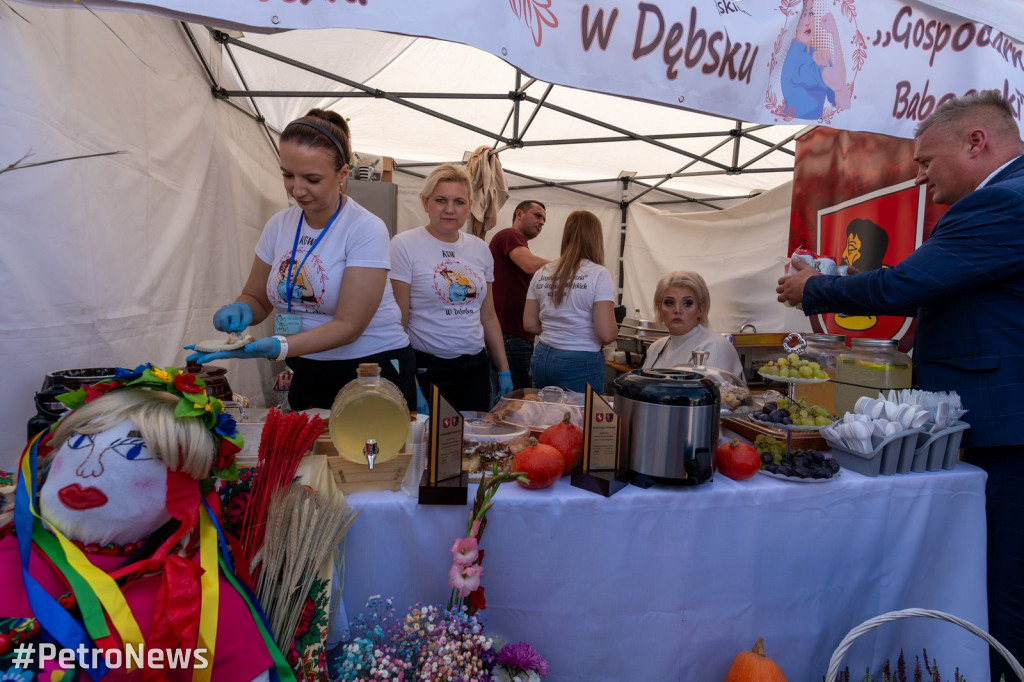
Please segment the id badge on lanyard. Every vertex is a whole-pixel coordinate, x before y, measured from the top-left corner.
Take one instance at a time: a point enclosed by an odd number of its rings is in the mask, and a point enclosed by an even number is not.
[[[288,313],[278,313],[275,317],[275,334],[290,335],[299,333],[301,329],[301,314],[291,313],[292,294],[306,260],[326,234],[337,218],[344,204],[343,197],[331,218],[306,253],[295,272],[295,279],[291,275],[296,256],[298,243],[305,214],[301,213],[298,222],[290,261],[286,278],[286,298],[288,309]]]
[[[301,330],[301,318],[299,314],[293,313],[279,313],[275,316],[274,331],[275,334],[287,335],[298,334]]]

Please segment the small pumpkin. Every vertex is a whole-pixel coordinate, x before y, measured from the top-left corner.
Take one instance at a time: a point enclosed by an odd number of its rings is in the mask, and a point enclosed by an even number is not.
[[[536,440],[531,438],[531,444],[521,450],[515,455],[512,466],[514,471],[525,473],[528,479],[527,483],[517,481],[521,486],[531,489],[537,489],[549,487],[561,477],[564,467],[564,459],[561,453],[554,447],[536,442]]]
[[[787,682],[787,679],[781,669],[776,663],[766,656],[763,645],[763,638],[758,638],[751,651],[741,651],[735,656],[723,682]]]
[[[583,429],[571,423],[571,412],[567,411],[560,422],[546,428],[538,437],[538,443],[552,446],[560,452],[564,459],[563,475],[568,474],[580,464],[582,458],[583,436]]]

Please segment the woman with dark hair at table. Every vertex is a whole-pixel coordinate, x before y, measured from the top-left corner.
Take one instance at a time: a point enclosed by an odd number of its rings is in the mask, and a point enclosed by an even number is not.
[[[338,113],[313,108],[307,115],[288,124],[280,136],[280,163],[285,189],[297,204],[274,215],[264,227],[246,284],[236,301],[217,310],[212,321],[218,330],[235,334],[275,313],[275,336],[259,339],[238,350],[198,354],[189,357],[202,363],[221,358],[262,358],[285,360],[294,373],[288,396],[291,409],[330,408],[339,390],[355,377],[360,363],[377,363],[381,368],[381,375],[399,386],[411,410],[416,406],[413,350],[401,323],[401,314],[390,287],[389,235],[384,222],[341,192],[349,172],[351,146],[348,125]]]
[[[601,346],[616,339],[617,325],[614,314],[614,290],[610,273],[602,264],[604,260],[602,226],[597,216],[588,211],[577,210],[568,215],[563,232],[559,259],[549,263],[535,273],[528,288],[524,312],[524,329],[538,335],[531,363],[531,373],[536,387],[555,386],[577,392],[584,392],[587,384],[602,393],[605,381],[605,366]]]

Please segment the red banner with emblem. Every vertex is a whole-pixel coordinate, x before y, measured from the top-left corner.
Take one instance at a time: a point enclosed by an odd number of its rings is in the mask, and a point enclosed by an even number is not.
[[[883,267],[893,267],[920,245],[947,207],[932,204],[915,184],[916,166],[913,160],[913,141],[875,134],[833,130],[819,127],[800,137],[797,144],[791,217],[790,252],[799,247],[807,248],[842,265],[852,266],[862,271]],[[851,337],[900,338],[900,348],[907,351],[912,346],[914,325],[911,318],[887,316],[848,316],[828,314],[812,316],[810,320],[815,331]]]

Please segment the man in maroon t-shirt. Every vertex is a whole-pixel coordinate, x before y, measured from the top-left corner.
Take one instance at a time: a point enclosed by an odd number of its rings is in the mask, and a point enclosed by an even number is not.
[[[528,286],[534,273],[549,261],[532,254],[527,242],[539,234],[545,223],[546,211],[544,204],[538,201],[522,201],[515,209],[512,227],[506,228],[494,235],[489,244],[494,262],[493,303],[502,329],[506,353],[514,386],[518,389],[533,386],[529,374],[534,336],[523,328],[523,313]]]

